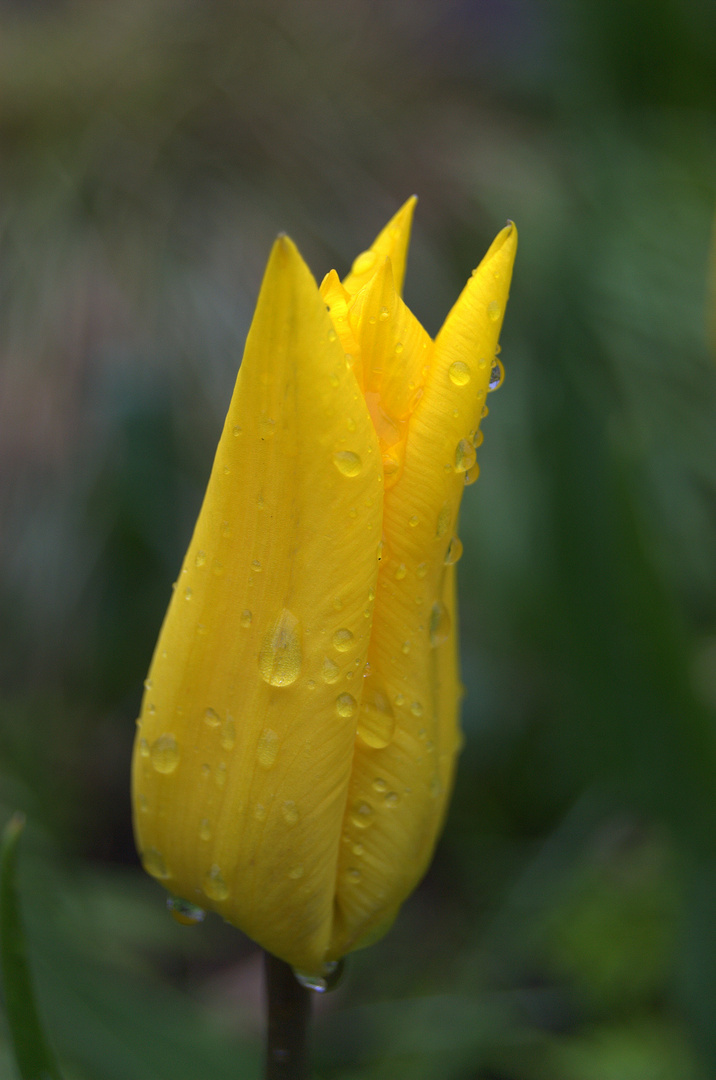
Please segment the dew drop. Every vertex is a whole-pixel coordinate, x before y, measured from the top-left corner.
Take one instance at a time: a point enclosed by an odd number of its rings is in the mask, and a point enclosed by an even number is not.
[[[257,748],[257,758],[258,762],[263,768],[268,769],[272,768],[277,758],[279,746],[279,741],[277,733],[270,729],[266,728],[262,732],[259,738]]]
[[[349,882],[353,884],[357,884],[361,881],[362,875],[360,870],[356,868],[349,868],[346,872],[346,877]]]
[[[267,812],[265,807],[262,803],[257,803],[254,809],[253,815],[255,820],[261,822],[266,820]]]
[[[395,345],[395,353],[399,355],[404,351],[404,346],[402,342],[398,341]]]
[[[476,482],[480,474],[480,468],[479,463],[476,462],[465,474],[465,485],[470,486]]]
[[[411,702],[410,710],[413,716],[418,717],[422,716],[423,712],[423,707],[421,703],[417,701]]]
[[[386,781],[381,778],[376,778],[373,782],[372,786],[377,792],[382,793],[386,791],[388,786]]]
[[[407,569],[404,563],[400,563],[396,568],[394,575],[396,580],[402,580],[406,577]]]
[[[227,715],[226,719],[223,725],[220,741],[221,747],[228,751],[232,750],[236,741],[236,734],[235,723],[232,717]]]
[[[340,668],[335,662],[328,657],[324,657],[321,672],[321,677],[324,682],[330,685],[338,681],[340,677]]]
[[[372,748],[379,749],[383,748],[389,744],[393,737],[395,726],[395,719],[389,699],[383,692],[367,685],[363,694],[357,726],[357,734],[361,741]]]
[[[401,650],[404,655],[408,655],[410,651],[411,644],[409,640],[403,642]]]
[[[202,886],[203,891],[208,898],[215,901],[222,901],[228,898],[230,891],[225,881],[217,864],[213,864],[204,878]]]
[[[241,433],[242,429],[239,425],[235,425],[233,428],[233,433],[234,437],[238,437]]]
[[[204,841],[210,840],[212,835],[212,830],[210,820],[207,818],[202,818],[199,825],[199,838]]]
[[[421,562],[416,569],[416,575],[418,579],[424,579],[427,574],[428,570],[428,566],[427,562]]]
[[[138,802],[140,810],[143,814],[148,812],[148,801],[146,796],[143,793],[138,796]]]
[[[481,357],[478,363],[478,368],[479,366],[480,370],[484,370],[487,366],[487,360],[485,357]]]
[[[352,851],[355,856],[361,857],[365,852],[365,848],[363,844],[359,843],[355,843],[352,847]]]
[[[436,526],[436,538],[442,538],[447,534],[450,524],[452,515],[450,506],[447,504],[443,506],[438,515]]]
[[[287,876],[292,880],[299,880],[303,876],[304,872],[304,867],[301,865],[296,865],[289,870]]]
[[[278,687],[286,687],[295,682],[301,670],[302,658],[299,620],[285,607],[265,636],[259,655],[259,672],[266,683]]]
[[[140,755],[144,758],[148,758],[150,755],[150,751],[148,742],[146,738],[142,737],[139,742],[139,751]]]
[[[384,800],[384,804],[387,808],[392,809],[398,806],[400,800],[399,795],[395,792],[390,792],[386,794]]]
[[[337,335],[335,329],[331,328],[328,332],[327,336],[329,341],[332,342],[336,341]]]
[[[216,728],[220,726],[221,720],[217,712],[212,708],[206,708],[204,715],[204,719],[207,725],[212,728]]]
[[[453,536],[450,541],[445,555],[444,562],[447,565],[453,565],[459,561],[463,553],[463,545],[461,541],[457,536]]]
[[[480,429],[476,429],[470,433],[469,438],[475,448],[478,449],[482,444],[484,440],[484,433]]]
[[[356,700],[351,694],[345,693],[341,693],[336,700],[336,710],[339,716],[346,718],[353,716],[356,712],[357,704]]]
[[[352,648],[354,640],[354,636],[352,632],[344,627],[335,632],[333,639],[333,644],[335,649],[340,652],[346,652]]]
[[[145,689],[149,690],[153,687],[152,679],[148,678],[144,681],[144,685]]]
[[[396,459],[389,455],[385,455],[382,459],[383,470],[385,477],[392,477],[396,475],[399,470],[400,466],[399,462]]]
[[[206,553],[201,550],[197,552],[195,559],[195,564],[197,568],[204,566],[206,562]]]
[[[389,310],[385,307],[381,307],[379,314],[379,321],[386,321],[390,316]]]
[[[252,613],[249,609],[244,609],[241,614],[240,619],[240,625],[244,628],[248,628],[251,624],[253,618]]]
[[[401,693],[398,693],[395,698],[395,703],[397,707],[402,707],[405,703],[405,695]]]
[[[172,734],[163,734],[153,744],[150,751],[151,764],[155,771],[161,774],[169,774],[175,771],[178,765],[180,757],[177,741]]]
[[[294,800],[287,800],[282,804],[281,811],[283,819],[289,826],[295,825],[299,819],[299,813],[296,804]]]
[[[429,634],[430,643],[432,647],[437,647],[445,642],[449,638],[451,624],[449,614],[444,604],[439,601],[433,604],[430,615]]]
[[[161,854],[155,847],[149,847],[142,852],[141,859],[143,866],[147,873],[156,878],[162,880],[170,879],[171,875]]]
[[[495,300],[488,302],[487,309],[488,316],[491,321],[497,321],[501,318],[502,310],[501,305]]]
[[[196,633],[201,636],[205,636],[209,633],[207,626],[202,623],[198,623]]]
[[[293,973],[298,983],[306,989],[322,994],[335,988],[340,982],[344,966],[344,960],[332,961],[324,963],[321,973],[317,974],[306,972],[294,968]]]
[[[311,690],[315,690],[316,686],[316,681],[312,679],[308,679],[306,685],[307,689]]]
[[[377,257],[374,251],[367,250],[357,256],[352,265],[352,273],[358,275],[362,275],[370,271],[375,265]]]
[[[463,386],[469,384],[471,377],[470,368],[464,361],[456,361],[450,365],[448,374],[451,381],[457,386]]]
[[[270,438],[275,435],[276,427],[276,421],[269,417],[263,415],[260,419],[259,424],[260,433],[262,439]]]
[[[341,474],[348,477],[356,477],[360,471],[362,463],[359,455],[351,451],[338,451],[333,456],[333,460],[336,467]]]
[[[351,823],[357,828],[362,829],[368,828],[372,823],[374,811],[371,805],[364,801],[356,803],[353,807],[350,816]]]
[[[474,465],[476,458],[476,453],[475,448],[468,439],[461,439],[458,443],[455,452],[455,470],[460,473],[466,472]]]
[[[504,380],[504,367],[500,359],[496,357],[493,362],[488,385],[488,392],[492,392],[500,388]]]
[[[252,570],[257,573],[262,571],[262,567],[260,562],[257,558],[252,561]]]
[[[408,523],[411,528],[415,528],[419,523],[419,519],[416,515],[412,515],[409,519]]]
[[[431,798],[437,798],[441,794],[442,790],[442,786],[440,781],[437,776],[433,776],[430,782],[429,790]]]
[[[216,784],[220,789],[225,786],[227,777],[227,765],[222,761],[217,767],[214,778]]]
[[[187,587],[184,592],[184,594],[185,600],[190,601],[192,597],[194,591],[190,588],[192,587]]]
[[[206,913],[203,909],[189,902],[178,897],[170,896],[167,899],[167,907],[175,921],[181,925],[188,926],[196,925],[204,920]]]

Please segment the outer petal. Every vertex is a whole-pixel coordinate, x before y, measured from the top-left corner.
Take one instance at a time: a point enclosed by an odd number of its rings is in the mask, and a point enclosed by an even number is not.
[[[457,722],[457,678],[453,566],[448,553],[464,487],[464,472],[473,451],[467,435],[478,426],[507,297],[516,244],[516,231],[511,225],[498,236],[452,310],[436,342],[424,393],[410,416],[403,471],[397,483],[385,493],[384,515],[385,555],[381,565],[370,653],[371,680],[389,706],[394,723],[393,737],[383,747],[357,740],[337,885],[337,916],[330,954],[336,956],[368,942],[385,924],[386,911],[394,913],[425,871],[447,805],[460,738]]]
[[[273,953],[306,970],[320,969],[331,932],[337,856],[351,768],[358,705],[371,628],[382,520],[382,480],[377,442],[365,405],[311,274],[288,238],[280,238],[273,249],[203,505],[159,639],[148,678],[133,766],[135,830],[146,868],[172,891],[201,906],[214,908]]]
[[[351,271],[342,284],[351,295],[357,293],[370,279],[385,258],[390,258],[392,264],[394,282],[397,292],[402,295],[403,284],[414,209],[417,201],[416,196],[411,196],[377,236],[370,248],[355,259]]]

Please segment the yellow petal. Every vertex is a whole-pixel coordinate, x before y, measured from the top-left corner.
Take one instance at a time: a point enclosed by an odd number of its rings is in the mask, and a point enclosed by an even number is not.
[[[478,425],[507,296],[516,246],[516,232],[511,225],[498,236],[451,312],[437,340],[424,391],[409,420],[403,470],[397,483],[384,493],[384,549],[379,575],[373,634],[368,657],[374,691],[391,704],[393,733],[385,747],[357,740],[337,882],[337,912],[330,954],[337,956],[371,938],[389,911],[395,911],[425,871],[445,809],[460,739],[457,723],[457,672],[455,634],[454,569],[448,552],[456,527],[467,467],[475,454],[468,436]]]
[[[358,256],[354,262],[351,271],[343,282],[344,288],[352,295],[356,293],[367,283],[378,268],[383,259],[390,258],[392,265],[394,282],[397,293],[402,294],[408,248],[414,210],[417,200],[416,196],[411,196],[378,235],[369,249]]]
[[[290,240],[281,237],[273,248],[203,505],[159,639],[148,678],[133,766],[136,835],[146,868],[171,891],[196,904],[215,909],[272,952],[301,968],[319,971],[330,938],[338,851],[351,769],[358,706],[371,629],[382,524],[382,479],[377,441],[366,407],[313,278]]]

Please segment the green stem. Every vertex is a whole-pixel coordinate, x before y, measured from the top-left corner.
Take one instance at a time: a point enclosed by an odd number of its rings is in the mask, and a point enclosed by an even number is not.
[[[290,965],[265,952],[265,973],[268,1014],[265,1073],[264,1080],[309,1080],[308,1032],[311,1009],[311,991],[298,984]]]

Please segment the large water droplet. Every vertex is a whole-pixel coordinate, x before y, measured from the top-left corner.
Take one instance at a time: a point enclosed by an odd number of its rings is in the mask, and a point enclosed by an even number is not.
[[[315,974],[302,971],[298,969],[293,969],[294,975],[297,981],[302,986],[317,993],[324,993],[333,989],[339,984],[344,968],[344,960],[325,962],[321,974]]]
[[[459,473],[463,473],[467,471],[474,465],[476,458],[476,453],[475,448],[468,439],[461,439],[458,443],[456,448],[454,461],[455,465],[455,470]]]
[[[188,926],[196,925],[204,920],[206,913],[203,909],[179,897],[169,896],[167,899],[167,907],[175,921],[181,925]]]
[[[430,643],[432,647],[436,647],[444,643],[449,637],[451,623],[449,614],[443,602],[435,602],[432,607],[430,616],[429,633]]]
[[[259,668],[261,676],[268,684],[278,687],[290,686],[298,678],[301,668],[302,659],[299,622],[295,615],[284,607],[273,626],[266,633],[259,656]]]
[[[356,699],[350,694],[344,693],[339,695],[336,701],[336,710],[339,716],[346,718],[353,716],[356,712],[357,704]]]
[[[160,880],[167,880],[171,875],[161,854],[155,847],[149,847],[142,852],[141,859],[144,869],[152,876]]]
[[[222,875],[218,865],[213,864],[204,878],[202,886],[203,891],[208,898],[215,901],[222,901],[228,898],[230,891]]]
[[[480,465],[476,462],[465,474],[465,485],[470,486],[476,482],[480,474]]]
[[[449,367],[449,378],[456,386],[464,386],[470,382],[471,375],[469,366],[464,361],[456,361]]]
[[[444,561],[445,565],[451,565],[457,563],[463,554],[463,545],[461,541],[457,536],[453,536],[450,541],[447,549]]]
[[[395,726],[395,719],[389,699],[383,692],[372,687],[366,686],[362,698],[357,727],[357,733],[362,742],[371,747],[378,749],[387,746],[392,739]]]
[[[354,641],[354,636],[352,632],[344,627],[335,632],[333,639],[333,644],[335,649],[340,652],[345,652],[350,650]]]
[[[493,361],[488,386],[488,393],[499,389],[503,382],[505,374],[503,365],[500,359],[496,357]]]
[[[340,668],[334,661],[327,657],[324,657],[321,672],[321,676],[324,682],[330,685],[338,681],[340,677]]]
[[[270,769],[274,764],[278,755],[279,743],[279,739],[277,733],[271,729],[265,728],[262,732],[259,738],[257,748],[257,759],[260,765],[266,769]]]
[[[363,801],[359,801],[354,805],[350,814],[350,819],[353,825],[360,829],[366,829],[372,824],[374,812],[371,805]]]
[[[349,477],[356,477],[360,471],[362,463],[359,455],[351,451],[339,451],[334,454],[333,459],[335,466],[342,475]]]
[[[502,308],[498,301],[493,300],[488,303],[487,309],[488,316],[491,321],[497,321],[500,319],[502,312]]]
[[[151,745],[150,756],[152,766],[158,773],[167,774],[174,772],[178,765],[180,757],[178,745],[174,736],[170,734],[163,734]]]

